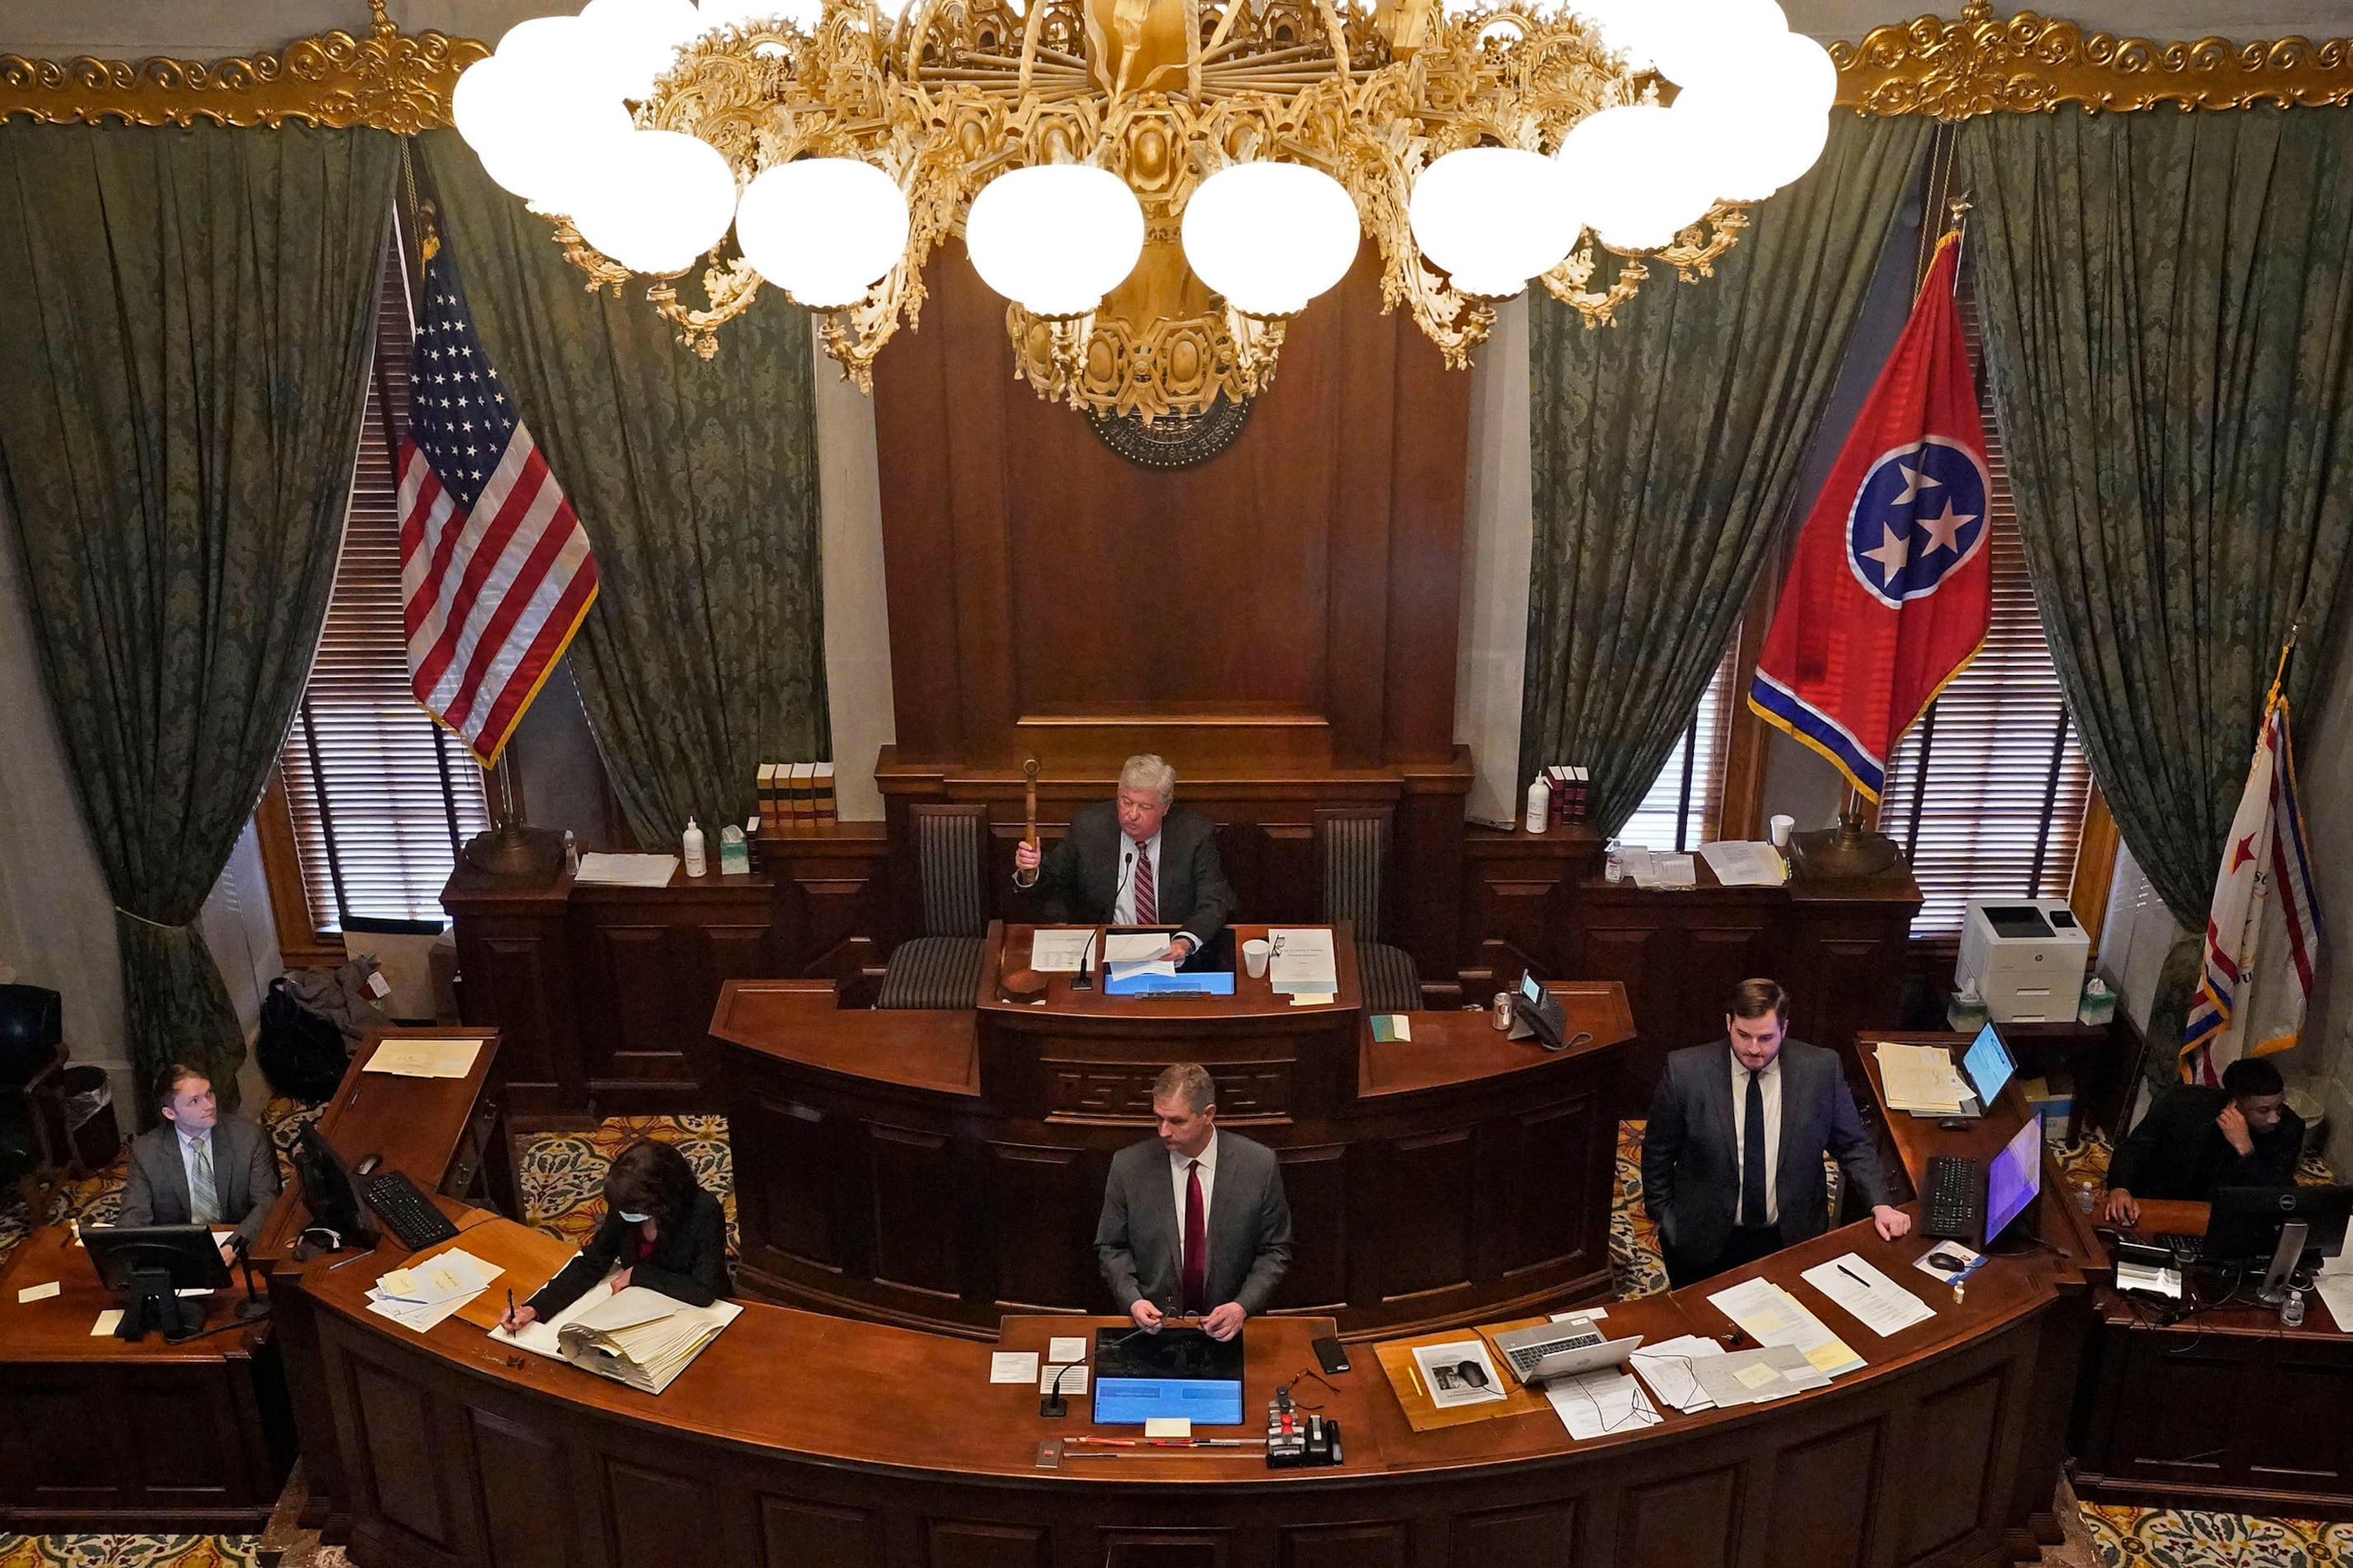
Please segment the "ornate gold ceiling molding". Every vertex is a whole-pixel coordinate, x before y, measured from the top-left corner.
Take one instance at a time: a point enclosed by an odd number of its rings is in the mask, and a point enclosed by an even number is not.
[[[450,98],[460,71],[490,52],[490,45],[431,31],[406,36],[392,23],[381,0],[368,0],[373,26],[364,38],[338,29],[290,42],[281,51],[203,62],[154,58],[133,63],[83,57],[62,62],[0,55],[0,118],[26,115],[45,123],[100,123],[110,120],[138,125],[187,125],[203,119],[227,125],[278,127],[295,120],[337,128],[364,125],[401,134],[450,124]]]
[[[1958,21],[1930,16],[1872,30],[1860,43],[1830,46],[1840,72],[1839,105],[1879,116],[1924,114],[1952,121],[1988,113],[2048,110],[2064,102],[2107,110],[2142,110],[2165,101],[2198,109],[2232,109],[2261,104],[2318,106],[2353,102],[2353,37],[2313,42],[2301,37],[2238,43],[2217,37],[2170,43],[2084,32],[2078,25],[2023,11],[1998,19],[1987,0],[1968,0]]]

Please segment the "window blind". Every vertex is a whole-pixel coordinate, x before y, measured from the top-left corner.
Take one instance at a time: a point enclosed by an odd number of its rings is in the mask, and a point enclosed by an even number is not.
[[[1986,646],[1899,742],[1877,824],[1904,849],[1925,899],[1911,929],[1914,938],[1957,938],[1968,901],[1989,897],[2067,897],[2091,787],[2090,771],[2068,716],[2027,575],[2001,441],[1984,374],[1978,315],[1972,290],[1965,284],[1959,303],[1988,437],[1993,613]]]
[[[440,918],[438,896],[464,841],[488,826],[480,772],[467,752],[417,704],[409,692],[400,584],[396,455],[398,430],[406,418],[413,316],[398,232],[393,234],[382,272],[375,347],[338,568],[319,648],[279,762],[312,930],[334,933],[350,916],[403,919]]]
[[[1736,633],[1691,718],[1637,810],[1620,831],[1619,840],[1627,846],[1672,851],[1692,850],[1716,837],[1726,743],[1733,711],[1732,698],[1738,637]]]

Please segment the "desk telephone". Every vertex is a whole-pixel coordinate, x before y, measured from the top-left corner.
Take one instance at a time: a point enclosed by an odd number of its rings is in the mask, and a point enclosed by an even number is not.
[[[1523,976],[1518,991],[1511,995],[1512,1023],[1506,1038],[1516,1039],[1533,1038],[1544,1048],[1551,1052],[1564,1048],[1565,1011],[1558,1000],[1551,995],[1532,970]]]

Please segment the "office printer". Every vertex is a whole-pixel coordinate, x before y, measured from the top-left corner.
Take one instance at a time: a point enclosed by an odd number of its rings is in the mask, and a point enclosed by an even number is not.
[[[2069,1022],[2075,1018],[2089,957],[2089,939],[2064,900],[1989,900],[1970,902],[1967,908],[1955,978],[1957,988],[1974,981],[1993,1022]]]

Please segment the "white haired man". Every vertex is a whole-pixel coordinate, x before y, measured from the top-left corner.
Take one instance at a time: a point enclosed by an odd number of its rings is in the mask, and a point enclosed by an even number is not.
[[[1173,805],[1176,773],[1157,755],[1128,758],[1120,773],[1115,800],[1084,806],[1073,814],[1065,836],[1045,856],[1026,843],[1016,847],[1016,886],[1040,889],[1050,918],[1057,922],[1178,927],[1165,955],[1182,963],[1214,942],[1230,917],[1235,897],[1222,872],[1211,822],[1205,815]]]

